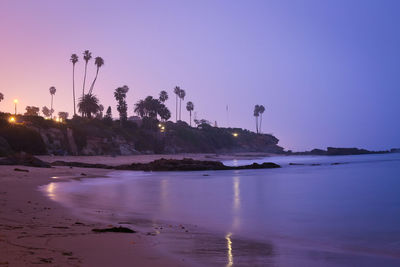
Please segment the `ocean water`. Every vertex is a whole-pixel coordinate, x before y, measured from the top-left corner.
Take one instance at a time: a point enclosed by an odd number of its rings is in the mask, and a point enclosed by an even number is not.
[[[227,165],[241,165],[256,162],[274,162],[282,165],[281,169],[225,171],[177,172],[138,172],[124,171],[111,173],[110,178],[84,179],[80,181],[55,182],[43,187],[44,192],[52,199],[73,210],[80,215],[114,222],[142,220],[157,225],[174,223],[189,225],[198,230],[189,237],[171,235],[165,239],[165,244],[174,244],[174,253],[191,254],[193,262],[202,265],[213,266],[400,266],[400,153],[379,155],[339,156],[292,156],[270,157],[262,159],[226,161]]]

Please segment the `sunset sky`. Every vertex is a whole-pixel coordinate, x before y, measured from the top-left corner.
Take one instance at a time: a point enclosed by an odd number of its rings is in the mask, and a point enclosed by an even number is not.
[[[112,106],[113,116],[117,117],[116,102],[113,96],[114,88],[128,84],[128,114],[133,115],[134,102],[148,95],[157,96],[162,89],[168,91],[170,98],[167,103],[175,119],[175,100],[172,89],[177,85],[186,90],[185,101],[193,101],[198,119],[204,118],[227,127],[226,108],[228,104],[230,125],[255,130],[253,108],[255,104],[263,104],[266,108],[263,120],[263,131],[278,136],[281,145],[288,149],[300,150],[332,146],[351,147],[355,146],[371,149],[386,149],[400,146],[400,15],[400,1],[333,0],[253,1],[184,1],[167,0],[153,1],[107,1],[1,0],[0,5],[0,90],[6,98],[0,104],[0,111],[13,111],[13,99],[19,98],[19,113],[28,105],[43,107],[50,104],[49,86],[58,88],[54,99],[55,111],[67,111],[72,115],[72,65],[69,61],[72,52],[80,57],[76,69],[76,89],[79,96],[82,89],[83,65],[82,52],[87,49],[95,56],[101,56],[104,60],[94,92],[105,107]],[[88,85],[92,82],[95,72],[94,59],[88,66]],[[185,109],[183,119],[188,120],[189,114]]]

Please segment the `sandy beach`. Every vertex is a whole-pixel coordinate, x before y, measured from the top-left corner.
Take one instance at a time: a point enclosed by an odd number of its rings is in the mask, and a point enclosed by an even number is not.
[[[147,234],[155,230],[150,227],[144,229],[134,225],[127,226],[139,232],[134,234],[118,233],[93,233],[92,228],[107,228],[113,226],[120,226],[117,221],[112,225],[97,221],[88,221],[87,219],[79,218],[68,209],[50,200],[39,188],[52,182],[62,182],[62,180],[97,177],[106,177],[109,170],[61,167],[45,168],[37,168],[22,166],[0,166],[0,266],[33,266],[39,264],[49,264],[53,266],[184,266],[185,259],[181,257],[178,259],[166,254],[161,247],[158,236]],[[175,159],[192,158],[198,160],[225,160],[264,157],[270,155],[265,153],[238,153],[229,155],[205,154],[149,155],[120,156],[116,157],[106,156],[37,156],[42,160],[49,162],[60,160],[90,163],[102,163],[110,165],[126,164],[135,162],[140,163],[146,163],[160,158]],[[26,171],[15,171],[16,167]]]
[[[48,199],[43,193],[38,190],[38,187],[55,181],[55,176],[59,179],[74,177],[103,177],[108,174],[106,170],[59,167],[47,169],[43,168],[33,168],[21,166],[0,166],[0,266],[34,266],[38,264],[48,264],[52,266],[182,266],[183,259],[171,259],[157,248],[157,236],[146,235],[145,229],[136,230],[134,225],[129,227],[139,232],[134,234],[118,233],[93,233],[92,228],[106,228],[111,226],[96,222],[83,220],[72,215],[69,210]],[[16,167],[30,172],[14,171]]]

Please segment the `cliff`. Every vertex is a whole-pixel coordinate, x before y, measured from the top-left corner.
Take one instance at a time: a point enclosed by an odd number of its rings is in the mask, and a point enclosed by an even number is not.
[[[59,123],[36,116],[18,116],[17,123],[11,123],[6,120],[8,114],[1,114],[0,119],[0,156],[22,151],[34,154],[77,155],[129,155],[141,153],[209,153],[232,152],[255,152],[282,153],[284,149],[277,145],[279,140],[275,136],[264,134],[256,134],[247,130],[235,128],[221,128],[204,125],[200,127],[191,127],[183,122],[174,123],[170,122],[161,123],[155,120],[144,120],[140,127],[136,123],[127,121],[123,125],[118,121],[94,119],[90,120],[77,117],[64,123]]]

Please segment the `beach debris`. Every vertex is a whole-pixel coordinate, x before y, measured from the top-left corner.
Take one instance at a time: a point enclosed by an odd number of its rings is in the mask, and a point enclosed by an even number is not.
[[[146,235],[149,236],[155,236],[158,234],[154,232],[147,232]]]
[[[26,169],[14,168],[14,171],[23,172],[28,172],[30,171]]]
[[[60,229],[69,229],[69,227],[63,226],[54,226],[51,228]]]
[[[47,263],[52,263],[53,262],[53,258],[39,258],[40,262]]]
[[[121,227],[115,227],[107,228],[97,229],[99,228],[92,229],[93,232],[102,233],[107,232],[124,233],[136,233],[138,232],[129,228],[123,227],[119,226]]]
[[[71,256],[74,254],[71,252],[62,252],[62,255],[67,256]]]

